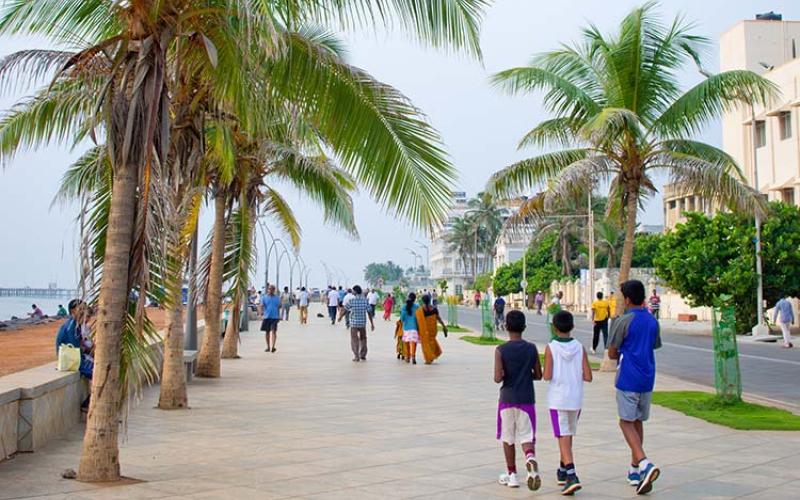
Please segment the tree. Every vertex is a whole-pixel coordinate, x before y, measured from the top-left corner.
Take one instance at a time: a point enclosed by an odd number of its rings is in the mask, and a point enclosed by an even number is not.
[[[444,239],[448,245],[448,251],[456,253],[461,261],[465,274],[470,267],[468,264],[469,260],[469,255],[473,253],[473,249],[475,246],[475,229],[468,217],[457,217],[452,221],[451,226]]]
[[[399,282],[403,276],[403,268],[390,260],[385,263],[371,263],[366,266],[364,270],[364,279],[372,286],[378,286],[381,284],[387,284]]]
[[[529,66],[510,69],[495,75],[492,82],[510,92],[544,91],[544,104],[554,117],[540,123],[523,138],[519,145],[566,148],[515,163],[494,174],[486,189],[501,198],[522,195],[544,182],[547,197],[561,199],[573,196],[576,190],[597,183],[610,185],[608,212],[624,221],[625,238],[620,265],[620,281],[627,280],[632,261],[639,205],[658,191],[651,176],[656,171],[669,172],[672,182],[681,188],[719,202],[729,209],[751,213],[764,210],[755,190],[747,186],[739,167],[729,155],[717,148],[689,138],[708,122],[741,103],[766,103],[776,92],[775,86],[754,72],[743,70],[727,71],[708,78],[683,93],[678,85],[678,71],[687,63],[700,65],[700,54],[709,43],[707,39],[691,32],[693,25],[678,17],[669,25],[662,24],[654,14],[656,3],[650,2],[630,13],[621,23],[619,33],[606,37],[594,26],[584,29],[582,42],[537,56]]]
[[[526,278],[528,282],[527,293],[534,293],[539,290],[548,290],[552,282],[563,277],[559,263],[553,260],[551,248],[556,245],[556,234],[551,234],[532,245],[526,252]],[[493,288],[496,295],[506,295],[510,293],[517,293],[521,291],[522,271],[522,259],[502,266],[495,271],[493,282]]]
[[[679,224],[670,232],[664,235],[654,260],[657,274],[668,286],[676,290],[693,306],[713,306],[716,300],[725,295],[731,295],[736,309],[737,333],[747,333],[756,322],[756,277],[753,239],[755,235],[753,220],[743,215],[720,213],[711,218],[699,213],[688,213],[686,222]],[[800,255],[797,251],[800,246],[800,208],[780,203],[772,203],[762,226],[762,250],[764,293],[765,300],[771,304],[785,294],[792,296],[800,296]]]
[[[492,275],[488,273],[480,273],[476,278],[473,287],[474,289],[485,293],[492,285]]]
[[[663,238],[663,234],[637,233],[632,263],[632,267],[639,268],[651,268],[655,267],[654,260],[658,252],[659,246]]]
[[[482,253],[484,258],[484,273],[490,269],[496,243],[502,229],[506,210],[498,206],[494,197],[489,192],[480,192],[476,197],[467,201],[468,207],[467,212],[478,242],[477,246],[473,243],[473,275],[477,274],[478,253]]]
[[[617,259],[621,252],[624,240],[624,233],[620,227],[610,220],[595,220],[595,242],[600,251],[601,255],[606,257],[606,267],[613,268],[617,266]]]
[[[272,59],[270,67],[285,79],[275,78],[280,83],[264,89],[271,101],[303,103],[302,109],[291,106],[293,112],[305,112],[317,119],[311,120],[327,138],[345,167],[352,170],[373,195],[419,226],[435,225],[444,214],[452,175],[436,134],[401,94],[367,78],[362,72],[350,71],[338,88],[320,74],[341,71],[340,65],[321,64],[313,58],[298,59],[296,53],[279,44],[289,27],[309,19],[326,21],[339,26],[395,22],[433,45],[466,46],[472,53],[478,54],[478,25],[484,3],[482,0],[437,0],[432,9],[420,9],[415,1],[334,2],[168,0],[158,2],[65,1],[33,0],[7,2],[0,14],[0,35],[30,33],[78,48],[73,52],[34,50],[12,54],[3,62],[0,77],[17,72],[31,82],[58,67],[54,81],[5,115],[0,123],[0,154],[4,160],[21,146],[37,146],[59,141],[79,142],[82,138],[95,137],[95,128],[103,128],[112,182],[109,194],[99,293],[99,315],[95,332],[95,376],[78,476],[82,481],[110,481],[120,479],[118,451],[119,413],[124,405],[121,355],[126,328],[141,331],[149,288],[149,255],[159,243],[158,230],[152,225],[161,170],[170,163],[171,134],[175,131],[172,101],[176,88],[170,79],[175,68],[169,65],[181,44],[191,44],[201,50],[193,52],[194,57],[249,61],[237,50],[242,47],[256,47],[256,52]],[[384,116],[364,106],[361,113],[348,114],[348,126],[341,127],[341,109],[348,109],[347,98],[373,97],[389,103],[392,112]],[[128,316],[130,291],[139,291],[132,322]],[[241,80],[246,71],[220,72],[218,76]],[[294,52],[295,71],[286,71],[286,53]],[[322,107],[318,93],[328,93],[329,99]],[[390,124],[374,133],[369,124]],[[242,110],[248,105],[240,101],[235,109]]]

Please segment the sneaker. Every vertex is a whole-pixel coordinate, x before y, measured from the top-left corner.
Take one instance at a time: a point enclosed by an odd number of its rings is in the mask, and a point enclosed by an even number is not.
[[[360,360],[361,359],[356,357],[351,360],[354,362],[359,362]]]
[[[560,468],[558,469],[557,470],[557,484],[559,485],[563,485],[566,483],[567,479],[567,475],[566,470]]]
[[[628,481],[631,486],[635,486],[638,487],[640,483],[640,475],[638,471],[636,472],[629,472],[627,478]]]
[[[561,491],[561,495],[568,496],[574,495],[578,491],[583,488],[576,474],[572,474],[567,476],[564,486]]]
[[[538,464],[534,458],[529,458],[526,460],[527,478],[527,485],[530,491],[534,491],[538,490],[541,486],[541,480],[538,469]]]
[[[275,353],[276,352],[276,348],[273,347],[271,350],[272,353]]]
[[[596,349],[592,348],[591,350],[591,354],[595,355],[596,353]]]
[[[640,471],[640,483],[637,489],[637,494],[641,495],[649,493],[653,489],[653,484],[658,478],[660,474],[660,469],[650,462],[646,468]]]
[[[516,473],[505,473],[500,475],[498,480],[499,484],[504,485],[511,488],[519,488],[520,484],[518,479]]]

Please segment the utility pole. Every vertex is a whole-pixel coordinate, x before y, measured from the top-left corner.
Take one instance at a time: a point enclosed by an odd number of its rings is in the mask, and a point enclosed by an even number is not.
[[[753,327],[752,332],[754,337],[769,336],[769,330],[764,323],[763,282],[761,250],[761,225],[760,216],[757,211],[755,218],[755,229],[756,233],[755,242],[755,251],[757,282],[757,324]],[[757,124],[754,103],[750,102],[752,126],[751,126],[753,174],[754,189],[760,194],[758,175],[757,140]]]
[[[589,178],[589,184],[587,192],[587,201],[589,241],[589,274],[587,282],[587,317],[591,317],[591,305],[594,297],[595,251],[594,218],[592,203],[592,198],[593,184],[591,176]]]

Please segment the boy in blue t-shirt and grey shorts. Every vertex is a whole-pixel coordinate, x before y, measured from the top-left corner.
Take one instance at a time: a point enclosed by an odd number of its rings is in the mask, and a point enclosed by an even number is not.
[[[648,420],[654,385],[656,368],[654,350],[661,347],[659,322],[650,314],[645,305],[645,289],[643,283],[637,280],[630,280],[623,283],[620,287],[627,313],[614,322],[609,343],[608,354],[611,359],[619,359],[620,363],[615,385],[617,390],[616,397],[621,430],[626,441],[631,450],[632,461],[628,475],[629,484],[637,487],[637,494],[646,494],[652,490],[653,482],[660,476],[660,469],[648,461],[643,448],[644,433],[643,422]]]

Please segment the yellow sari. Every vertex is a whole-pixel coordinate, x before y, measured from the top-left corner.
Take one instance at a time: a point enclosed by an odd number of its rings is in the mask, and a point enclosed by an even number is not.
[[[416,313],[416,317],[418,325],[420,341],[422,346],[424,359],[426,364],[430,364],[442,354],[442,350],[436,339],[438,331],[438,312],[435,308],[426,315],[425,312],[425,306],[418,308]]]
[[[406,346],[402,339],[403,333],[403,325],[401,320],[396,321],[395,339],[396,337],[396,350],[397,358],[405,360],[407,356],[407,352]]]

